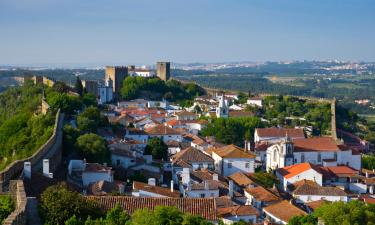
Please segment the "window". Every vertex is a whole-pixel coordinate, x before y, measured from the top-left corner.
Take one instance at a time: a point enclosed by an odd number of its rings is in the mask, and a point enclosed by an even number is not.
[[[201,198],[205,198],[205,194],[203,193],[201,194],[200,195]]]
[[[199,168],[203,168],[203,164],[201,163],[199,163]]]
[[[305,156],[303,152],[301,155],[301,163],[304,163],[305,161]]]
[[[232,163],[230,161],[228,164],[228,168],[232,168]]]
[[[121,162],[119,159],[116,161],[117,166],[120,166]]]
[[[334,154],[334,158],[337,162],[337,152],[335,152]]]
[[[250,168],[250,163],[246,162],[245,164],[245,168]]]
[[[321,160],[321,153],[319,151],[318,156],[318,162],[321,162],[322,158]]]

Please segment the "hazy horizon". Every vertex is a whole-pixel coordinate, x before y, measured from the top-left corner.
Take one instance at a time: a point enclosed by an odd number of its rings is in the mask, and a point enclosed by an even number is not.
[[[23,65],[74,64],[79,65],[90,64],[107,65],[124,64],[151,65],[158,61],[168,61],[180,63],[190,63],[199,62],[204,63],[250,61],[250,62],[308,60],[324,61],[329,60],[375,62],[375,13],[375,1],[367,0],[358,1],[352,0],[311,1],[289,0],[278,1],[262,0],[238,0],[228,1],[222,0],[188,1],[162,0],[158,1],[146,0],[131,1],[69,0],[60,1],[54,0],[0,0],[0,26],[2,30],[0,37],[0,65]]]

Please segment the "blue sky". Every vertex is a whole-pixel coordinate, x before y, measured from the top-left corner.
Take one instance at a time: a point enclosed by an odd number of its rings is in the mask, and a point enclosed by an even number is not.
[[[124,0],[120,1],[110,0],[0,0],[0,64],[67,63],[83,64],[87,63],[110,64],[151,64],[159,60],[169,60],[175,62],[213,62],[236,61],[297,60],[323,60],[330,59],[375,61],[375,1],[369,0]]]

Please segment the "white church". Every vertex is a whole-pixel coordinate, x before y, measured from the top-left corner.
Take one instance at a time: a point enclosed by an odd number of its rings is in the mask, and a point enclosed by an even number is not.
[[[341,142],[329,137],[316,137],[304,139],[296,139],[292,140],[290,137],[286,136],[284,140],[268,147],[266,155],[266,167],[268,171],[300,163],[308,162],[317,165],[328,166],[347,165],[357,170],[361,170],[361,154],[353,151]]]

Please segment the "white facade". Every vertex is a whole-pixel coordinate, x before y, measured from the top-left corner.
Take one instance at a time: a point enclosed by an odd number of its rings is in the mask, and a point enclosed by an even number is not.
[[[99,98],[98,101],[99,104],[104,104],[112,101],[113,99],[113,83],[111,79],[110,79],[106,81],[104,86],[99,86],[98,89]]]
[[[134,76],[145,77],[155,77],[156,75],[155,71],[151,70],[143,69],[137,69],[135,70],[130,70],[129,72],[129,76],[133,76],[134,78]]]
[[[288,178],[286,178],[276,171],[276,175],[277,177],[280,181],[280,189],[281,187],[284,191],[288,191],[287,190],[288,185],[289,185],[302,180],[309,180],[314,181],[321,186],[323,185],[323,176],[315,170],[311,168],[311,169],[306,170],[292,177]]]
[[[262,99],[248,99],[247,102],[248,105],[255,105],[259,107],[262,107]]]
[[[255,167],[255,162],[254,158],[223,158],[218,155],[214,152],[212,154],[212,158],[214,159],[215,163],[215,170],[220,174],[223,176],[229,176],[232,174],[237,172],[254,173]]]
[[[322,200],[326,200],[332,202],[339,201],[348,202],[348,196],[338,196],[320,195],[293,195],[296,200],[303,203],[306,203],[314,201]]]
[[[197,198],[206,198],[219,197],[219,189],[215,189],[209,190],[210,189],[204,190],[206,189],[203,189],[199,190],[185,190],[186,197]]]

